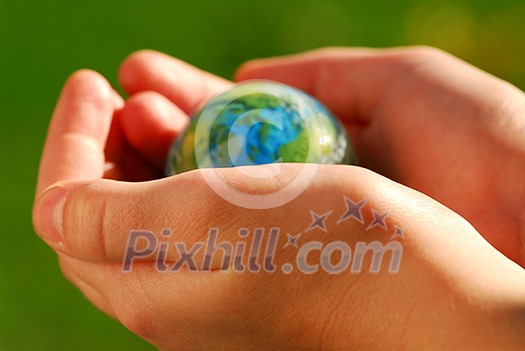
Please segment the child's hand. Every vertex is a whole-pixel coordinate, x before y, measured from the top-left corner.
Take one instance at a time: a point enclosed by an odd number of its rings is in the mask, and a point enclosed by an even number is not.
[[[395,349],[400,348],[475,349],[480,347],[518,349],[524,345],[523,314],[525,303],[525,272],[494,249],[461,217],[428,197],[365,169],[349,166],[321,166],[314,181],[298,199],[280,207],[266,210],[251,210],[237,207],[218,197],[201,176],[214,170],[198,170],[155,181],[135,183],[121,181],[155,179],[160,172],[169,143],[185,124],[188,115],[198,104],[231,84],[164,55],[142,51],[128,59],[121,70],[121,83],[132,96],[124,106],[105,80],[96,73],[85,71],[75,74],[66,85],[54,114],[42,159],[33,219],[37,232],[58,254],[64,274],[99,308],[118,319],[130,329],[162,349]],[[196,242],[205,241],[210,227],[220,228],[219,241],[244,242],[237,233],[242,226],[249,229],[279,227],[281,236],[275,256],[276,272],[243,273],[219,272],[221,258],[212,261],[212,272],[158,273],[157,252],[134,262],[132,272],[121,272],[130,229],[144,229],[154,233],[157,241],[171,243],[166,259],[171,265],[180,258],[174,247],[175,242],[183,242],[189,251]],[[401,242],[403,251],[399,274],[388,273],[390,255],[386,254],[378,274],[369,273],[370,258],[366,259],[362,273],[329,274],[322,271],[309,275],[296,271],[286,275],[281,270],[283,263],[294,263],[299,250],[287,245],[287,233],[294,235],[301,232],[299,247],[310,241],[318,241],[324,246],[339,240],[354,249],[358,242]],[[246,193],[271,193],[287,185],[304,165],[290,164],[272,181],[247,179],[234,168],[219,170],[229,184]],[[352,218],[337,224],[346,209],[343,195],[354,201],[368,200],[362,209],[364,224]],[[325,222],[327,233],[318,228],[305,232],[312,221],[310,210],[322,215],[331,211]],[[379,225],[367,230],[373,219],[373,210],[379,214],[388,213],[384,229]],[[309,264],[320,264],[319,250],[308,256]],[[404,238],[392,237],[395,226],[404,231]],[[166,238],[160,234],[163,228],[171,228],[173,234]],[[358,137],[358,149],[368,163],[361,141]],[[203,262],[201,253],[195,261]]]
[[[434,48],[416,47],[381,50],[336,48],[320,50],[294,56],[253,61],[242,66],[236,75],[238,80],[258,78],[277,80],[303,89],[317,97],[346,122],[363,165],[432,197],[466,218],[498,249],[513,260],[525,266],[525,161],[525,95],[517,88]]]

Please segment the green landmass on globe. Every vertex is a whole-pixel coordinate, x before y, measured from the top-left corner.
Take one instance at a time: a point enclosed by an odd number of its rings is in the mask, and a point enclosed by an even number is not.
[[[187,129],[175,139],[168,155],[166,172],[168,176],[198,168],[229,167],[266,164],[278,162],[333,164],[356,164],[357,162],[351,143],[341,122],[334,116],[316,99],[299,90],[283,84],[269,81],[251,81],[234,85],[232,89],[211,99],[193,116]]]

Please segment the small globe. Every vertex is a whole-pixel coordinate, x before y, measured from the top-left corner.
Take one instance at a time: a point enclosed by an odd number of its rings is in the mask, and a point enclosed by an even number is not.
[[[174,140],[168,156],[166,171],[167,176],[199,168],[246,166],[282,162],[333,164],[356,164],[357,160],[346,132],[340,121],[335,117],[316,99],[299,90],[283,84],[269,81],[251,81],[234,85],[232,89],[211,99],[193,116],[187,129]]]

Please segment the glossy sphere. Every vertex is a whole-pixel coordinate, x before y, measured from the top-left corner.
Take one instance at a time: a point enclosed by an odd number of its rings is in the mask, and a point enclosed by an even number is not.
[[[268,81],[253,81],[234,85],[232,89],[213,98],[194,115],[186,131],[174,140],[167,162],[166,174],[171,175],[198,168],[243,166],[279,162],[291,162],[331,164],[355,164],[356,160],[350,141],[341,122],[314,98],[299,90],[282,84]]]

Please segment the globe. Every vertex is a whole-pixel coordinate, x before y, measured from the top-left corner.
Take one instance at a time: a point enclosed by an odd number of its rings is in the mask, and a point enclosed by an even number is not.
[[[350,141],[342,123],[317,100],[304,92],[292,87],[280,83],[268,81],[250,81],[234,85],[231,89],[212,98],[193,115],[187,129],[174,140],[167,159],[166,175],[170,176],[179,173],[199,168],[229,167],[266,164],[278,162],[332,164],[356,164],[357,160]]]

